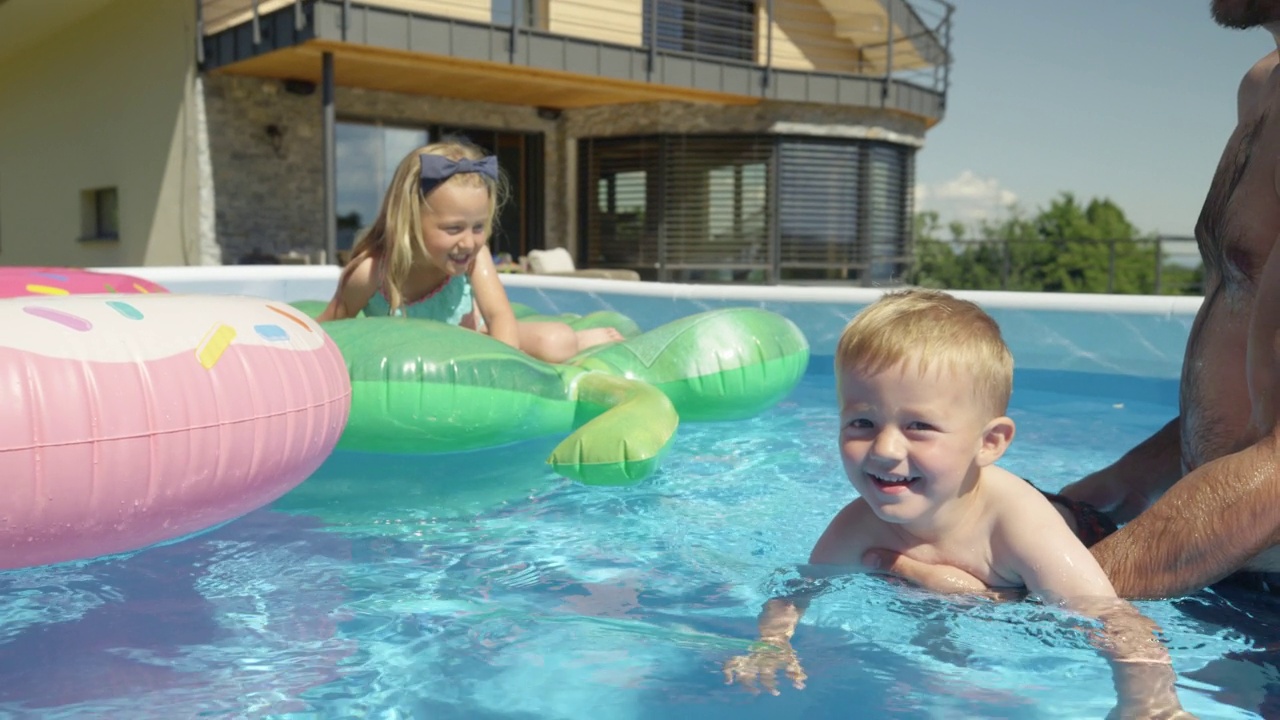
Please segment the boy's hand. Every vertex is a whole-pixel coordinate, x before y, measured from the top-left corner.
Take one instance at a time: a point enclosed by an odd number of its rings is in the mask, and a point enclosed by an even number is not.
[[[890,574],[911,582],[927,590],[940,593],[974,593],[985,594],[988,590],[987,585],[969,573],[951,566],[927,564],[893,551],[881,549],[870,549],[862,558],[863,565],[871,572]]]
[[[794,650],[788,641],[780,641],[755,643],[748,654],[732,658],[725,663],[723,668],[726,684],[733,684],[736,680],[754,694],[758,693],[761,686],[772,695],[779,695],[776,674],[781,669],[791,681],[796,690],[804,689],[807,677]]]

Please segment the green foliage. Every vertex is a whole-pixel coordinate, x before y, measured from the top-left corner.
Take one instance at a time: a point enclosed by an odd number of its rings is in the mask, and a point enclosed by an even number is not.
[[[1071,193],[1063,193],[1033,217],[1014,207],[1000,220],[979,222],[972,230],[972,239],[965,239],[971,230],[954,221],[947,229],[951,238],[944,241],[937,212],[920,212],[915,219],[915,249],[913,265],[905,279],[909,284],[946,289],[998,289],[1057,292],[1143,294],[1200,294],[1202,267],[1192,268],[1164,261],[1157,290],[1157,245],[1155,236],[1143,235],[1126,217],[1122,209],[1109,199],[1092,199],[1084,206]]]

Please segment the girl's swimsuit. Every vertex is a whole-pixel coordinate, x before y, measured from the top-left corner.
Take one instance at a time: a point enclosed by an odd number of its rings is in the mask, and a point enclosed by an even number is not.
[[[451,276],[440,286],[424,297],[414,302],[402,305],[393,313],[385,294],[385,270],[379,262],[379,290],[370,297],[363,309],[364,314],[369,317],[394,315],[433,320],[454,325],[462,325],[474,308],[472,289],[469,279],[464,275]]]

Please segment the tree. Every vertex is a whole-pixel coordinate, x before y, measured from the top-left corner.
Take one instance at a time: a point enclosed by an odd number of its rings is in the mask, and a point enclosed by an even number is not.
[[[1001,219],[980,221],[970,229],[956,222],[950,225],[951,240],[941,240],[940,216],[929,210],[916,215],[915,256],[906,281],[921,286],[953,289],[1004,289],[1025,291],[1142,293],[1156,293],[1158,244],[1154,235],[1145,235],[1127,219],[1122,209],[1108,198],[1094,198],[1082,205],[1072,193],[1063,192],[1032,217],[1014,205]],[[1199,293],[1202,271],[1162,261],[1160,291],[1167,294]]]

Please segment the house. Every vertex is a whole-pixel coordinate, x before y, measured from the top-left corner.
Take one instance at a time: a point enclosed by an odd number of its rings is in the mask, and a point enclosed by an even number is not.
[[[881,282],[896,276],[911,250],[912,168],[927,131],[943,118],[949,77],[952,6],[938,0],[124,0],[0,0],[0,263],[77,265],[216,264],[289,253],[318,262],[340,258],[376,213],[391,170],[408,150],[450,134],[461,134],[498,156],[511,191],[492,242],[494,251],[519,256],[538,248],[566,247],[581,267],[634,269],[646,278],[678,281]]]

